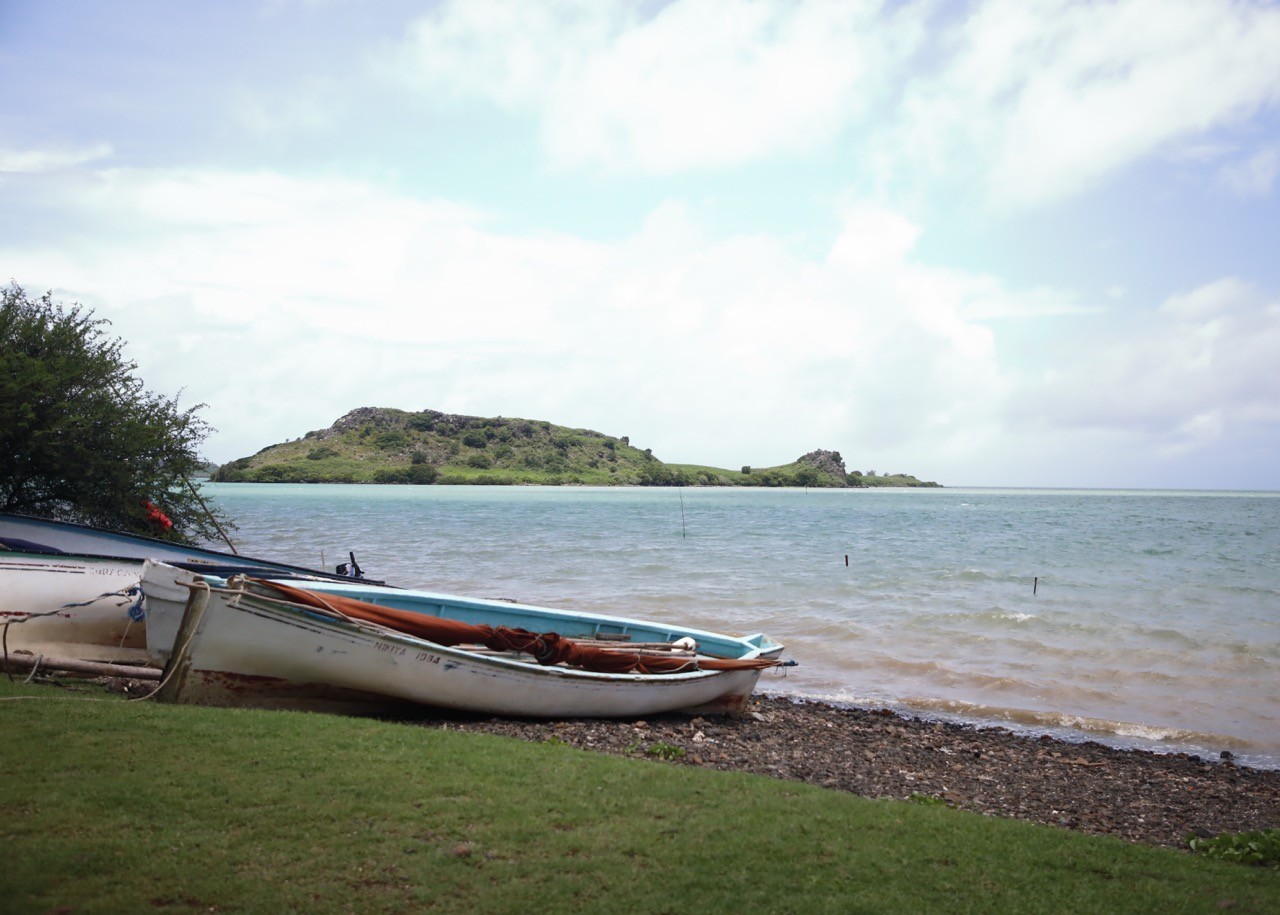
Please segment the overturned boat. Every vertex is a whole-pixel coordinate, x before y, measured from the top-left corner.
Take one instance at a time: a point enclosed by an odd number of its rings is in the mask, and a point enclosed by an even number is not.
[[[778,658],[784,646],[761,634],[737,637],[665,624],[512,603],[338,582],[289,583],[239,577],[227,580],[148,561],[142,579],[151,663],[167,665],[159,698],[189,703],[366,712],[404,703],[477,713],[529,717],[629,717],[675,711],[732,712],[742,709],[763,670],[788,664]]]

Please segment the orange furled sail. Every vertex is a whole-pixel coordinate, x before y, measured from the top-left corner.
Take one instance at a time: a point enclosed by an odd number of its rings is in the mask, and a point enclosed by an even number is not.
[[[541,665],[564,664],[602,673],[632,673],[645,674],[682,673],[703,670],[741,670],[770,668],[782,664],[777,659],[759,658],[734,659],[672,654],[644,653],[624,648],[605,648],[584,644],[556,633],[535,633],[524,629],[500,626],[477,625],[430,615],[386,607],[334,594],[324,594],[258,579],[250,579],[256,586],[278,593],[283,600],[367,622],[444,646],[479,644],[493,651],[517,651],[529,654]]]

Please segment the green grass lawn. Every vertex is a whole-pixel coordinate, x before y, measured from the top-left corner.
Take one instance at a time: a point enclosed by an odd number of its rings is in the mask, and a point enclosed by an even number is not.
[[[880,801],[765,778],[586,753],[553,742],[537,744],[380,721],[305,714],[170,706],[126,701],[86,685],[63,687],[15,685],[0,679],[0,825],[5,860],[0,870],[0,911],[17,913],[164,912],[796,912],[1280,912],[1280,873],[927,805]]]

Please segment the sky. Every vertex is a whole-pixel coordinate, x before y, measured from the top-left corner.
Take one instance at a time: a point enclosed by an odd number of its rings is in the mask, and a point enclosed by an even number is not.
[[[195,406],[214,428],[203,454],[222,463],[327,426],[362,406],[537,419],[624,437],[667,462],[772,467],[819,448],[840,451],[849,469],[904,472],[948,485],[1280,489],[1280,4],[1250,0],[875,2],[808,0],[468,0],[464,2],[0,0],[0,281],[92,309],[121,340],[147,389]]]

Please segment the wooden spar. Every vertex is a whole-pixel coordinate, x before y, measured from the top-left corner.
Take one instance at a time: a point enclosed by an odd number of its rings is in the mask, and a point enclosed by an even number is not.
[[[214,524],[214,526],[218,531],[234,554],[239,554],[239,551],[225,531],[209,508],[209,505],[205,504],[205,500],[200,497],[200,492],[191,481],[183,477],[183,482],[186,482],[187,487],[196,498],[196,502],[200,503],[200,507],[205,509],[205,513]]]
[[[134,679],[159,680],[162,672],[155,668],[123,665],[74,659],[49,657],[24,654],[11,654],[6,658],[9,664],[25,670],[35,668],[100,676],[124,677]]]
[[[673,652],[688,651],[682,647],[672,642],[620,642],[610,639],[603,639],[581,638],[569,636],[576,644],[593,647],[599,647],[624,652],[643,649],[653,651]]]
[[[164,672],[163,680],[155,695],[157,701],[178,702],[191,664],[190,647],[209,601],[209,588],[206,583],[203,587],[197,586],[191,588],[174,641],[172,652]]]
[[[698,656],[696,652],[681,650],[661,650],[634,648],[629,647],[624,649],[620,648],[614,648],[606,649],[621,654],[633,654],[638,656],[661,657],[667,657],[676,656],[694,659]],[[483,645],[461,644],[452,647],[475,654],[488,655],[497,655],[517,657],[532,657],[526,652],[511,650],[491,649]],[[581,640],[573,640],[578,644],[582,644]]]

